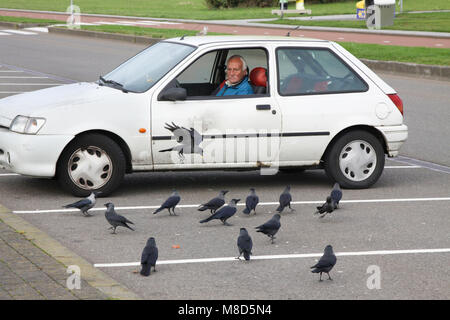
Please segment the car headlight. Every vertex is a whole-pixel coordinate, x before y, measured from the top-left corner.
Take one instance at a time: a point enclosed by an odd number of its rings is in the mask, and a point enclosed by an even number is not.
[[[18,133],[31,134],[36,134],[41,128],[44,124],[46,120],[43,118],[30,117],[24,116],[20,116],[20,115],[15,117],[10,126],[10,131],[13,131]]]

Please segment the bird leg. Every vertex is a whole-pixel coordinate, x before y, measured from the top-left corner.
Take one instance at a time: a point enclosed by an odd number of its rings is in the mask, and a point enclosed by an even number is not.
[[[326,212],[322,215],[318,217],[321,218],[325,217],[327,213]]]
[[[91,216],[91,214],[90,214],[86,211],[82,211],[83,215],[87,217]]]
[[[275,237],[274,236],[270,236],[271,238],[271,244],[275,243],[274,242]]]
[[[330,276],[328,272],[327,273],[327,274],[329,278],[328,280],[333,280]]]
[[[320,276],[319,280],[320,282],[324,280],[321,279],[322,273],[323,272],[320,272]]]
[[[173,215],[176,216],[177,216],[177,215],[174,210],[176,208],[172,208]]]
[[[222,221],[224,225],[229,226],[233,226],[225,221],[227,220],[223,221]]]
[[[116,234],[115,229],[116,231],[116,227],[111,227],[109,228],[108,227],[108,231],[110,229],[113,229],[113,232],[110,234]]]

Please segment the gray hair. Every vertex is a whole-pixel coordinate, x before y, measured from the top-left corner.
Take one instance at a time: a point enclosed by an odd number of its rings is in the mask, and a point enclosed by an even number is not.
[[[229,61],[232,59],[239,58],[242,63],[242,71],[247,70],[247,64],[243,57],[240,55],[234,55],[232,56],[227,59],[226,65],[228,66]]]

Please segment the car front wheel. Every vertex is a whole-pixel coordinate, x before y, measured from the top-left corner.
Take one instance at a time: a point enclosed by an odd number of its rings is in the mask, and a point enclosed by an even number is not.
[[[380,141],[373,135],[368,132],[359,130],[348,132],[341,136],[332,146],[325,160],[325,169],[328,176],[333,180],[339,183],[343,188],[358,189],[368,188],[376,182],[381,175],[384,168],[384,164],[385,160],[383,147]]]
[[[93,191],[102,191],[102,196],[106,196],[115,190],[121,183],[125,174],[126,162],[123,152],[116,142],[104,135],[91,133],[80,136],[74,139],[64,150],[58,162],[57,169],[57,178],[62,187],[67,191],[78,197],[87,196]]]

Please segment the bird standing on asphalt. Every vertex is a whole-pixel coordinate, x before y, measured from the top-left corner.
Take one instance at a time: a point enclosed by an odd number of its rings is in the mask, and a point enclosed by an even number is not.
[[[172,208],[173,215],[177,216],[174,210],[177,204],[180,202],[181,198],[179,194],[176,190],[173,190],[173,192],[169,198],[154,212],[152,213],[155,214],[165,209],[168,209],[170,215],[172,215],[171,211],[170,211]]]
[[[149,276],[151,271],[151,267],[155,268],[154,269],[154,272],[156,272],[156,262],[158,258],[158,249],[156,246],[155,238],[154,237],[150,237],[147,241],[146,245],[143,250],[141,257],[141,268],[142,266],[140,273],[142,276]]]
[[[256,207],[259,202],[259,197],[257,196],[254,188],[250,188],[250,194],[247,196],[246,201],[246,207],[243,211],[243,213],[248,214],[250,214],[253,209],[256,216]]]
[[[198,209],[200,211],[210,210],[212,215],[214,213],[215,213],[217,209],[218,209],[225,204],[225,194],[229,191],[227,190],[222,190],[217,197],[216,197],[212,199],[206,203],[201,205]]]
[[[107,209],[105,213],[105,217],[108,222],[112,227],[108,228],[113,230],[112,234],[115,234],[115,231],[118,226],[126,227],[127,228],[134,231],[134,229],[129,226],[128,227],[128,223],[133,224],[135,224],[134,223],[122,216],[116,213],[114,209],[114,204],[112,203],[108,203],[104,204]]]
[[[291,212],[296,210],[291,208],[290,203],[292,201],[292,197],[290,193],[290,186],[287,186],[280,196],[279,201],[280,205],[279,206],[276,210],[277,211],[280,213],[284,210],[285,207],[289,207],[291,210]]]
[[[315,273],[320,273],[320,276],[319,281],[322,281],[321,277],[323,272],[327,273],[329,278],[328,280],[332,280],[329,274],[329,273],[332,269],[336,263],[337,259],[333,251],[333,249],[331,245],[327,245],[324,250],[324,254],[320,259],[318,263],[310,268],[315,268],[310,272]]]
[[[263,224],[257,227],[254,228],[259,230],[256,231],[265,234],[271,238],[272,245],[275,238],[274,235],[277,233],[281,226],[280,219],[280,214],[276,213],[278,214],[274,214],[272,218]]]
[[[200,223],[204,223],[214,219],[218,219],[221,220],[224,225],[231,226],[226,221],[235,214],[237,210],[236,205],[239,200],[240,202],[240,199],[232,199],[229,204],[223,207],[218,210],[213,214],[207,218],[203,220],[200,221]]]
[[[318,218],[322,218],[328,213],[329,213],[333,212],[335,208],[335,204],[331,196],[329,196],[326,198],[326,202],[321,206],[317,206],[317,211],[313,213],[316,214],[320,214],[322,215]]]
[[[70,204],[63,206],[65,208],[76,208],[80,210],[84,216],[92,216],[88,213],[88,209],[89,210],[95,206],[96,202],[96,197],[102,193],[100,192],[91,192],[91,194],[86,198]]]
[[[241,257],[242,253],[246,261],[250,260],[250,255],[252,254],[251,250],[253,245],[252,240],[246,229],[247,228],[240,228],[240,233],[237,240],[237,244],[239,252],[239,256],[235,259],[240,259],[240,255]]]
[[[341,191],[339,183],[336,182],[334,185],[330,195],[334,203],[334,209],[339,208],[339,202],[342,198],[342,191]]]

